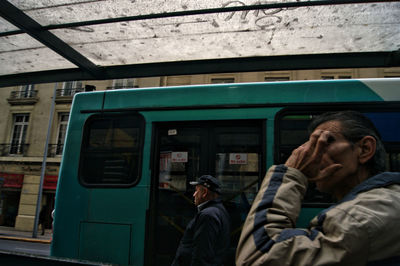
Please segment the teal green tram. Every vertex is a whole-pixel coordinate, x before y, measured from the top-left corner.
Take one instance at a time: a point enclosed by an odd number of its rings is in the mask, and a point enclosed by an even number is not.
[[[51,249],[51,256],[123,265],[170,265],[186,226],[195,213],[192,197],[194,189],[188,183],[203,174],[211,174],[221,181],[223,188],[223,201],[231,216],[231,246],[226,265],[234,265],[235,250],[245,218],[267,169],[273,164],[284,163],[292,150],[308,138],[307,127],[311,118],[325,111],[346,110],[359,110],[372,119],[381,134],[388,156],[388,170],[400,171],[400,79],[389,79],[340,80],[206,85],[101,91],[76,94],[73,101],[57,187],[53,238]],[[296,226],[306,227],[310,219],[334,202],[328,195],[322,194],[310,186],[303,203],[302,211]]]

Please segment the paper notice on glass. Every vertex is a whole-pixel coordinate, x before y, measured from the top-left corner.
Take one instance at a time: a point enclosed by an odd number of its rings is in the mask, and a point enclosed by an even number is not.
[[[171,157],[171,162],[176,163],[184,163],[188,162],[188,152],[172,152]]]
[[[230,153],[229,156],[229,164],[234,165],[240,164],[241,165],[247,164],[247,153]]]

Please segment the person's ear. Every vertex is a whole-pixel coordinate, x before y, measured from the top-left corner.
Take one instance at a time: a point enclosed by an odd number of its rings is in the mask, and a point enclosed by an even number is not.
[[[359,142],[360,151],[359,158],[359,162],[362,164],[364,164],[370,160],[374,155],[376,151],[376,140],[374,137],[370,136],[364,136]]]
[[[204,198],[208,197],[209,193],[209,189],[205,187],[204,190],[204,195],[203,193]]]

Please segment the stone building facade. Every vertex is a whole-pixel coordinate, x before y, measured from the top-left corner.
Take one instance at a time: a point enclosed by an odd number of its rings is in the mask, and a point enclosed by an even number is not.
[[[47,227],[51,228],[51,220],[50,215],[53,208],[58,174],[71,104],[75,93],[90,89],[95,85],[96,90],[104,90],[126,88],[138,88],[219,83],[250,82],[300,80],[400,77],[400,68],[371,68],[367,69],[340,69],[284,71],[237,73],[160,77],[98,81],[82,81],[27,85],[1,88],[0,93],[0,200],[0,225],[14,227],[18,230],[27,231],[33,231],[41,176],[41,171],[45,150],[47,151],[46,167],[44,175],[42,201],[39,207],[46,212]],[[53,97],[55,101],[52,121],[49,122]],[[50,135],[46,136],[50,124]],[[49,145],[45,147],[47,137]]]

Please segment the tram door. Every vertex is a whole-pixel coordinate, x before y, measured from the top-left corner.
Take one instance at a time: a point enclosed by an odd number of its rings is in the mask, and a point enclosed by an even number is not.
[[[230,255],[225,265],[234,265],[234,254],[241,228],[251,204],[258,190],[258,184],[265,172],[264,143],[264,121],[256,120],[236,121],[212,121],[187,123],[159,124],[156,129],[155,162],[158,164],[153,175],[152,228],[150,235],[150,265],[170,265],[173,259],[180,240],[189,221],[194,217],[196,210],[193,199],[194,188],[189,183],[204,174],[210,174],[218,178],[222,185],[222,197],[224,204],[231,216],[231,246]]]

